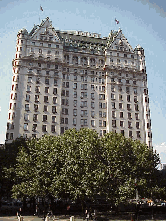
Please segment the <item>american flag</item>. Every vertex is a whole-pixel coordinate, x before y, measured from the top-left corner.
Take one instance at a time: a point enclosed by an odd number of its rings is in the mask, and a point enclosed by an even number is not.
[[[115,21],[118,25],[119,23],[119,22],[115,17]]]
[[[43,11],[42,5],[41,7],[40,5],[40,10]]]

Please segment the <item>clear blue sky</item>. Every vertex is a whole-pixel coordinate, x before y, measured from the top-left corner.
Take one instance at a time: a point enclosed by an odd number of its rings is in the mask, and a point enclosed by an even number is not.
[[[15,54],[15,50],[17,33],[23,27],[30,31],[34,24],[39,24],[39,20],[45,19],[47,16],[52,20],[52,24],[56,29],[65,30],[79,30],[99,33],[103,36],[107,36],[112,29],[116,30],[120,27],[133,48],[139,43],[145,50],[146,62],[148,78],[148,85],[149,91],[153,138],[153,146],[157,149],[161,156],[162,162],[165,162],[166,136],[166,0],[91,0],[93,1],[87,0],[47,0],[36,1],[28,0],[0,0],[0,84],[0,143],[3,143],[5,139],[6,127],[12,77],[12,60]],[[115,18],[121,22],[118,26],[114,23]],[[42,6],[44,11],[40,11],[40,5]]]

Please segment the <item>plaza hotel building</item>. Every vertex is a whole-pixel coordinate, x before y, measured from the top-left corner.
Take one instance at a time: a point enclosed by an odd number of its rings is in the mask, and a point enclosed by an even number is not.
[[[152,139],[150,113],[144,50],[139,44],[133,49],[123,34],[121,28],[117,31],[111,31],[107,37],[101,37],[100,34],[80,31],[64,31],[56,30],[48,17],[39,24],[33,27],[30,33],[25,29],[18,31],[15,57],[12,62],[13,72],[7,123],[6,143],[9,143],[18,137],[22,136],[27,138],[32,137],[38,138],[46,134],[53,135],[59,135],[69,128],[88,128],[96,130],[100,137],[111,131],[118,133],[122,133],[125,137],[131,137],[145,143],[150,147],[152,146]]]

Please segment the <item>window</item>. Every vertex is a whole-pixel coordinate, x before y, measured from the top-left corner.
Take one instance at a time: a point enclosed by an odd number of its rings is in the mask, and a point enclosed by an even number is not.
[[[36,104],[34,104],[34,111],[38,111],[38,105]]]
[[[106,127],[106,121],[103,121],[103,127]]]
[[[123,118],[123,112],[120,112],[120,118]]]
[[[131,105],[129,104],[127,104],[127,110],[131,110]]]
[[[129,137],[132,138],[132,131],[129,131]]]
[[[10,138],[12,141],[13,137],[13,133],[10,133]]]
[[[26,100],[25,101],[29,102],[30,100],[30,95],[28,94],[26,94]]]
[[[99,127],[102,127],[102,120],[99,120]]]
[[[53,97],[53,104],[56,104],[57,102],[57,97]]]
[[[68,124],[68,118],[65,118],[65,124]]]
[[[126,93],[129,93],[130,92],[129,87],[126,87]]]
[[[81,98],[87,98],[87,92],[81,92]]]
[[[91,126],[94,127],[95,125],[95,120],[91,120]]]
[[[25,111],[29,111],[29,104],[25,104]]]
[[[130,102],[130,95],[127,95],[127,101]]]
[[[27,121],[29,120],[29,114],[25,113],[24,116],[24,120]]]
[[[35,88],[35,93],[40,93],[40,88],[41,87],[37,86]]]
[[[124,126],[124,122],[122,121],[120,121],[120,127],[123,127]]]
[[[147,124],[147,129],[151,128],[150,127],[150,124],[148,122]]]
[[[136,81],[133,81],[133,84],[136,85]]]
[[[73,116],[77,116],[77,109],[73,109]]]
[[[48,110],[48,106],[44,105],[44,112],[47,112]]]
[[[36,84],[39,84],[40,82],[40,77],[37,77],[36,80]]]
[[[148,132],[148,137],[151,138],[152,138],[152,133],[150,132]]]
[[[77,91],[74,91],[74,98],[77,98]]]
[[[49,87],[45,87],[45,93],[49,93]]]
[[[57,80],[58,79],[54,79],[54,86],[57,86],[58,85]]]
[[[69,97],[69,92],[70,91],[66,90],[66,97]]]
[[[39,115],[35,114],[33,116],[33,121],[36,122],[38,118],[38,116]]]
[[[28,129],[28,123],[24,123],[24,130],[27,131]]]
[[[95,80],[95,78],[93,77],[91,77],[91,82],[94,82]]]
[[[130,121],[128,121],[128,128],[132,128],[132,122]]]
[[[111,102],[111,105],[114,110],[115,108],[115,102]]]
[[[87,101],[81,101],[81,107],[87,107]]]
[[[122,102],[123,98],[123,97],[120,93],[119,96],[119,100],[121,100]]]
[[[138,101],[137,100],[137,96],[134,96],[134,102],[137,103]]]
[[[99,94],[99,100],[105,100],[105,94]]]
[[[139,122],[136,122],[136,128],[139,129]]]
[[[75,118],[73,118],[73,125],[75,125],[75,127],[77,123],[77,119]]]
[[[77,105],[77,100],[74,100],[73,102],[73,106],[76,107]]]
[[[27,85],[27,92],[31,92],[31,86],[29,85]]]
[[[46,71],[46,75],[49,75],[49,71]],[[47,68],[49,68],[48,66]]]
[[[62,108],[62,114],[67,115],[68,115],[68,109],[66,108]]]
[[[94,90],[94,85],[91,85],[91,90]]]
[[[112,117],[115,118],[116,116],[116,112],[114,111],[112,111]]]
[[[132,119],[131,114],[132,113],[128,112],[128,119]]]
[[[121,103],[119,103],[119,109],[122,109],[123,108],[123,104]]]
[[[137,137],[137,138],[141,138],[140,131],[136,131]]]
[[[94,93],[91,93],[91,99],[94,99],[95,98]]]
[[[114,92],[115,90],[115,88],[112,84],[111,86],[111,91]]]
[[[45,78],[45,84],[49,85],[49,78]]]
[[[102,118],[102,111],[99,111],[99,117]]]
[[[88,116],[88,111],[86,110],[81,110],[81,116]]]
[[[81,90],[87,90],[87,84],[81,84]]]
[[[135,113],[135,116],[136,120],[139,120],[139,114],[137,113]]]
[[[118,81],[120,84],[122,82],[121,78],[119,78]]]
[[[122,87],[120,86],[118,86],[118,91],[121,92],[122,91]]]
[[[121,130],[121,133],[124,137],[124,130]]]
[[[134,94],[137,94],[137,88],[134,88]]]
[[[77,89],[77,83],[74,83],[73,89]]]
[[[37,124],[33,124],[32,131],[35,132],[36,132],[37,126]]]
[[[32,83],[32,77],[28,76],[28,80],[27,81],[28,83]]]
[[[77,75],[74,75],[74,80],[77,80]]]
[[[55,125],[51,125],[51,132],[54,133],[56,132],[56,126]]]
[[[39,102],[39,95],[35,95],[35,102]]]
[[[135,110],[138,111],[139,111],[139,109],[138,104],[135,104]]]
[[[48,103],[48,96],[44,96],[44,102],[47,103]]]
[[[57,113],[56,110],[56,106],[52,106],[52,113],[55,113],[53,114]]]
[[[46,125],[42,125],[42,132],[47,132],[47,126]]]
[[[53,94],[56,95],[57,93],[57,88],[53,88]]]
[[[56,123],[56,116],[52,116],[52,123]]]
[[[94,118],[95,116],[95,111],[91,111],[91,117]]]
[[[87,119],[81,119],[81,126],[87,126]]]
[[[61,134],[65,133],[64,132],[64,127],[61,127]]]
[[[43,115],[43,122],[47,121],[47,115]]]
[[[116,120],[112,120],[112,127],[116,127]]]
[[[91,102],[91,108],[95,108],[95,103],[93,102]]]

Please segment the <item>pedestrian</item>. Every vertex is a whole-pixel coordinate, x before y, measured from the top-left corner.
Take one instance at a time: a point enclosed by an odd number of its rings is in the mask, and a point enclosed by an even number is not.
[[[68,205],[67,208],[67,212],[70,216],[70,205]]]
[[[98,219],[97,218],[97,210],[95,208],[94,213],[94,220]]]

